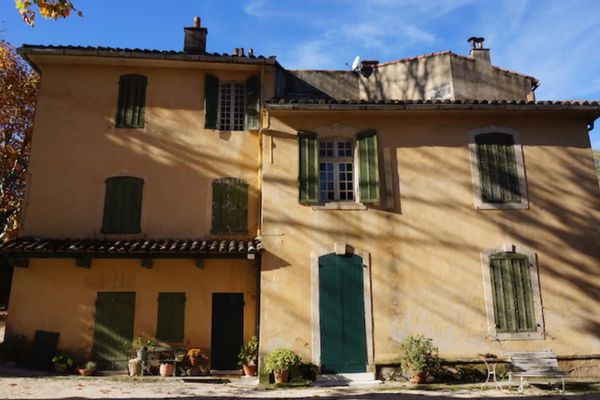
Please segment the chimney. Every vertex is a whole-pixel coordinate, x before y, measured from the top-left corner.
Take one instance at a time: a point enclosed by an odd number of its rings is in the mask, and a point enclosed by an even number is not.
[[[470,57],[474,59],[478,64],[490,66],[491,64],[490,50],[483,47],[483,43],[485,39],[482,37],[470,37],[468,40],[471,46],[470,53]]]
[[[194,27],[184,27],[184,52],[190,54],[202,54],[206,52],[206,44],[207,28],[201,27],[200,19],[197,15],[194,19]]]

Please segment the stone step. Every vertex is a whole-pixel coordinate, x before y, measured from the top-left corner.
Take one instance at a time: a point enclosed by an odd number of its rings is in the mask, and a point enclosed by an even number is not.
[[[375,373],[339,373],[337,374],[318,374],[316,378],[315,385],[322,386],[346,386],[369,385],[379,384],[383,382],[375,379]]]

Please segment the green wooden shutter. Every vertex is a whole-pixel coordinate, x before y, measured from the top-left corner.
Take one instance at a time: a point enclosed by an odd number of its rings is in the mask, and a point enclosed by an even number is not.
[[[359,180],[359,187],[360,201],[363,203],[379,203],[380,199],[379,169],[378,152],[378,142],[376,132],[372,131],[359,133],[357,137],[358,148]]]
[[[120,77],[119,86],[119,93],[116,118],[116,128],[144,128],[144,121],[146,94],[147,78],[141,75],[124,75]]]
[[[514,145],[514,141],[511,135],[500,133],[490,133],[475,136],[476,141],[481,190],[482,201],[486,203],[520,203],[521,199],[515,152]]]
[[[248,186],[247,182],[241,179],[232,178],[231,177],[218,179],[213,181],[213,198],[212,233],[247,233],[248,219]]]
[[[140,223],[143,192],[143,180],[135,177],[111,177],[106,180],[106,184],[104,210],[103,218],[102,233],[123,233],[127,234],[138,233],[141,231]]]
[[[217,129],[218,110],[219,102],[219,80],[217,77],[207,74],[205,77],[205,102],[204,106],[205,112],[205,129]]]
[[[299,201],[304,204],[319,203],[319,197],[318,164],[318,143],[316,133],[304,131],[298,133],[299,161],[299,176],[298,180],[299,188]]]
[[[495,324],[498,332],[518,332],[535,331],[536,327],[530,266],[527,256],[513,253],[502,253],[490,257],[490,273],[492,286]]]
[[[158,302],[157,332],[156,335],[157,339],[168,343],[183,342],[184,335],[185,313],[185,304],[186,300],[185,293],[159,293]]]
[[[259,76],[254,76],[247,79],[246,82],[245,92],[246,96],[245,121],[245,130],[254,130],[259,128],[260,120],[260,106],[261,84]]]

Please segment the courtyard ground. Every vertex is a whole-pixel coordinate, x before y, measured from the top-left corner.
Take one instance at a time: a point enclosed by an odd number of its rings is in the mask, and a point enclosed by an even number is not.
[[[108,376],[102,377],[50,376],[41,372],[14,368],[7,365],[0,365],[0,398],[7,399],[184,399],[234,398],[259,399],[287,398],[292,399],[312,399],[316,398],[328,400],[340,399],[411,400],[439,400],[452,398],[561,399],[583,400],[600,399],[600,381],[569,381],[564,396],[547,385],[533,385],[526,388],[525,393],[520,394],[515,391],[501,391],[496,389],[480,390],[477,384],[435,384],[416,386],[407,383],[391,382],[369,387],[346,387],[324,388],[320,387],[290,388],[255,387],[246,380],[232,377],[229,383],[187,383],[179,378]]]

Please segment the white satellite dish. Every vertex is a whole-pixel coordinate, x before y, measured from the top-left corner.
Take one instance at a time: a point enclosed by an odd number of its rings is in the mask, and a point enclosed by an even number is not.
[[[353,71],[357,71],[359,69],[361,60],[359,56],[357,56],[353,59],[355,60],[352,62],[351,68]]]

